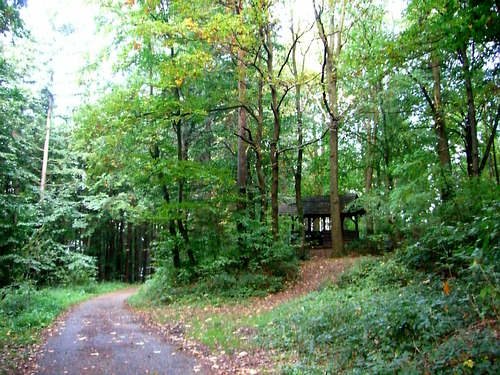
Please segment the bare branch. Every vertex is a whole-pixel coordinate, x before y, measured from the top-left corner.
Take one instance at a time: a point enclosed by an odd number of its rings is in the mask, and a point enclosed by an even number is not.
[[[256,149],[256,147],[255,143],[236,133],[233,133],[233,135],[234,135],[241,139],[246,143],[250,145],[255,149]]]
[[[278,150],[278,154],[288,152],[286,151],[302,149],[303,148],[314,143],[316,143],[323,139],[328,133],[329,132],[329,128],[327,128],[322,134],[321,136],[315,139],[304,143],[300,145],[293,146],[285,148],[281,150]]]

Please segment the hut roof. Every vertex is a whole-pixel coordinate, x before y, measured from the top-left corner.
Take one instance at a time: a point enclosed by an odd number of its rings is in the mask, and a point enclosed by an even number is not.
[[[314,196],[303,198],[303,212],[304,216],[325,215],[330,215],[330,196]],[[341,212],[345,214],[358,212],[359,208],[350,207],[349,204],[358,198],[357,194],[353,193],[347,193],[349,194],[339,195]],[[288,204],[284,203],[279,206],[279,214],[286,215],[297,215],[297,210],[296,203],[295,202]]]

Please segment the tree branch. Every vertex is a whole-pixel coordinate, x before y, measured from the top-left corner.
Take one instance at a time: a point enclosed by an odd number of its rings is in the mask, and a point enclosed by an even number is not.
[[[281,150],[278,150],[278,154],[286,152],[292,150],[296,150],[301,149],[311,144],[318,142],[324,138],[328,133],[329,132],[329,128],[327,128],[322,134],[320,137],[310,141],[304,143],[300,145],[293,146],[285,148]]]
[[[238,134],[234,132],[233,135],[234,135],[241,139],[246,143],[250,145],[255,149],[256,149],[256,147],[255,143]]]
[[[486,164],[487,159],[488,159],[493,142],[496,135],[496,132],[500,116],[500,106],[499,104],[497,111],[493,127],[490,136],[488,140],[487,146],[479,167],[478,174],[480,176]]]

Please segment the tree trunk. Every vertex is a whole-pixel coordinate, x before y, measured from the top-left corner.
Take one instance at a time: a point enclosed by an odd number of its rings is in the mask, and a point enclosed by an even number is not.
[[[191,265],[195,265],[195,259],[192,250],[189,245],[189,235],[184,223],[183,219],[184,213],[181,207],[178,212],[179,216],[177,220],[177,226],[182,237],[184,241],[184,246],[187,250],[188,257]],[[186,154],[187,154],[187,150],[185,150],[185,144],[183,143],[182,128],[181,122],[177,121],[175,125],[177,140],[178,160],[179,164],[183,161]],[[184,184],[184,178],[179,176],[178,181],[178,201],[179,205],[183,202]]]
[[[446,169],[450,169],[450,155],[445,121],[443,113],[440,80],[441,82],[440,73],[440,62],[437,55],[433,53],[431,64],[434,83],[433,89],[434,103],[434,112],[435,128],[437,139],[437,151],[442,167]]]
[[[132,249],[132,234],[133,236],[132,230],[132,226],[130,222],[127,222],[127,243],[126,250],[125,271],[125,282],[130,282],[130,267],[131,259],[130,261]]]
[[[42,169],[40,187],[40,198],[42,199],[45,188],[46,180],[46,176],[48,160],[49,144],[50,139],[51,121],[53,106],[53,96],[49,91],[48,96],[48,107],[46,121],[46,130],[43,154]]]
[[[122,277],[123,273],[122,264],[122,259],[124,247],[124,240],[123,236],[124,230],[124,223],[125,222],[122,221],[118,222],[119,230],[119,241],[116,258],[116,268],[118,271],[118,278],[121,282],[123,280]]]
[[[341,220],[341,215],[339,194],[338,181],[338,122],[334,119],[330,119],[330,135],[329,139],[330,145],[330,202],[331,208],[330,212],[331,218],[331,238],[333,251],[332,255],[337,257],[342,255],[344,249]]]
[[[470,165],[468,165],[469,177],[477,177],[479,170],[479,153],[478,149],[477,126],[476,113],[472,83],[470,62],[467,53],[467,48],[464,44],[458,51],[459,56],[462,63],[462,68],[464,77],[467,101],[467,115],[466,136],[470,141],[469,149],[471,154],[468,158]]]
[[[451,172],[450,152],[449,151],[448,140],[445,121],[442,105],[440,67],[440,61],[438,56],[434,52],[431,57],[431,63],[433,79],[434,83],[433,87],[434,105],[434,112],[433,110],[434,117],[435,129],[437,140],[437,151],[440,161],[443,180],[443,186],[441,186],[441,197],[444,202],[449,199],[451,192],[451,186],[446,176]]]
[[[271,35],[270,25],[267,25],[265,32],[265,40],[267,55],[267,70],[269,85],[271,92],[271,106],[273,114],[273,125],[272,138],[270,144],[270,156],[272,176],[271,183],[271,204],[272,232],[273,240],[277,241],[279,237],[279,212],[278,201],[279,179],[279,163],[278,145],[281,127],[281,121],[279,109],[277,88],[276,86],[273,67],[273,47]]]
[[[296,166],[294,175],[296,204],[298,225],[300,241],[300,254],[303,259],[306,255],[305,244],[305,233],[303,209],[302,194],[301,190],[302,174],[303,152],[303,116],[301,102],[301,89],[302,87],[297,67],[296,44],[293,45],[292,52],[292,70],[294,78],[296,92],[295,99],[295,109],[297,120],[297,141],[298,145]],[[295,33],[292,26],[292,39],[295,39]]]
[[[135,249],[135,257],[134,266],[135,280],[136,282],[140,281],[142,277],[141,273],[141,269],[142,253],[144,249],[143,242],[144,231],[144,227],[143,225],[139,225],[138,227],[137,225],[135,240],[136,238]]]
[[[493,139],[492,144],[492,155],[494,168],[497,185],[500,185],[499,174],[497,163],[497,159],[496,154],[495,143]]]
[[[329,13],[328,30],[325,29],[325,25],[321,17],[323,13],[318,11],[315,0],[313,0],[314,12],[319,35],[323,44],[323,61],[321,81],[324,87],[326,76],[326,93],[323,87],[323,103],[329,115],[329,136],[330,154],[329,158],[330,170],[329,176],[330,190],[330,204],[332,255],[335,257],[343,254],[344,247],[342,229],[338,179],[338,132],[339,124],[338,103],[337,80],[338,82],[337,69],[338,60],[342,47],[342,34],[344,30],[344,22],[347,0],[343,0],[341,4],[340,19],[338,24],[335,23],[336,10],[334,4],[330,3],[331,8]]]
[[[329,137],[330,152],[329,159],[329,163],[330,169],[329,174],[330,196],[331,233],[332,251],[332,255],[337,257],[342,255],[344,247],[342,229],[338,179],[338,128],[339,124],[338,115],[338,104],[337,81],[336,66],[334,65],[333,48],[331,48],[331,53],[326,53],[327,59],[326,65],[327,69],[327,88],[330,108]]]
[[[245,201],[247,182],[247,153],[248,145],[242,139],[246,137],[247,119],[246,109],[240,106],[238,113],[238,153],[237,176],[237,183],[239,196],[238,205],[238,210],[243,211],[246,207]],[[245,56],[244,51],[240,50],[238,52],[238,71],[239,75],[238,80],[238,86],[239,100],[241,104],[245,103],[246,88],[245,77],[246,77],[245,70],[245,66],[242,60]]]
[[[263,224],[266,220],[267,204],[268,204],[266,190],[266,183],[263,170],[262,140],[263,124],[263,81],[261,76],[258,83],[258,111],[257,132],[255,144],[256,144],[255,150],[256,154],[256,171],[257,175],[259,192],[260,196],[260,219]]]
[[[378,110],[375,106],[375,111],[373,123],[373,127],[369,121],[366,122],[365,127],[367,134],[366,162],[367,166],[365,172],[365,192],[366,194],[370,193],[373,184],[374,162],[374,153],[376,129],[378,120]],[[367,234],[373,234],[374,230],[373,221],[372,215],[366,215],[366,220]]]
[[[149,261],[149,249],[153,236],[152,231],[153,233],[152,225],[148,224],[146,228],[144,233],[145,239],[143,255],[142,266],[142,282],[145,282],[148,275]]]

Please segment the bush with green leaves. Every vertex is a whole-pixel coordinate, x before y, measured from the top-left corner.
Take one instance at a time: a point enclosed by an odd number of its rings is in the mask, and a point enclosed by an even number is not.
[[[286,374],[312,374],[335,373],[358,374],[417,373],[472,373],[478,369],[483,369],[481,373],[496,374],[500,369],[498,354],[500,349],[495,334],[498,316],[490,307],[477,300],[466,279],[448,279],[450,290],[448,294],[443,291],[443,281],[438,274],[425,274],[409,269],[394,259],[370,259],[361,262],[340,278],[339,282],[279,308],[272,313],[272,320],[263,327],[260,340],[276,349],[283,350],[297,356],[298,362],[283,369]]]
[[[40,285],[82,285],[95,282],[97,274],[97,266],[95,258],[69,249],[58,243],[54,243],[49,240],[43,243],[43,246],[35,251],[27,251],[20,254],[10,254],[0,258],[1,269],[5,272],[9,272],[11,277],[15,277],[19,280],[31,280]]]
[[[287,282],[295,280],[299,269],[296,249],[286,242],[289,235],[288,228],[283,229],[283,239],[273,243],[269,228],[256,220],[245,218],[244,222],[245,230],[238,235],[225,231],[226,239],[218,242],[226,243],[228,247],[221,249],[205,249],[204,253],[197,249],[193,249],[201,258],[197,266],[192,266],[187,262],[183,262],[182,267],[174,268],[169,255],[171,246],[175,246],[171,239],[155,245],[155,273],[147,282],[144,292],[151,300],[168,303],[180,298],[195,298],[209,294],[216,298],[237,299],[274,293],[284,288]]]

